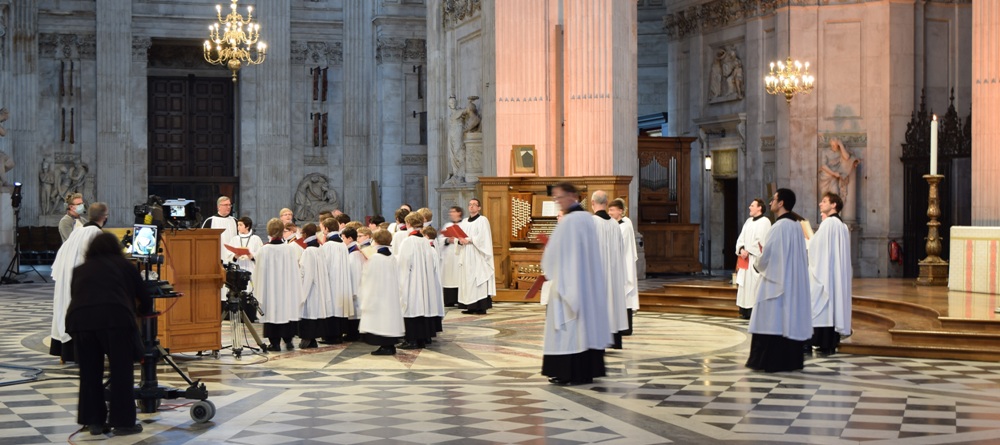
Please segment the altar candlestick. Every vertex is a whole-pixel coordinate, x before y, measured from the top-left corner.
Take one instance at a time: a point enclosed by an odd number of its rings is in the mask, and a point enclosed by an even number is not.
[[[930,139],[930,175],[937,175],[938,142],[938,123],[935,115],[932,116]]]

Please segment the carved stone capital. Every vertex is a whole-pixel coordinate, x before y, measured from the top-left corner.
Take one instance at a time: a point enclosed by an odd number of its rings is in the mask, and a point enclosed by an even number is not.
[[[377,41],[376,61],[380,64],[385,63],[395,63],[402,62],[406,45],[406,39],[395,37],[379,37]]]
[[[452,28],[461,24],[475,16],[477,12],[481,11],[482,7],[481,0],[445,0],[442,4],[444,20],[445,25]]]
[[[146,62],[148,55],[148,51],[152,44],[150,37],[133,36],[132,43],[132,55],[134,60]]]
[[[293,41],[291,45],[291,62],[301,64],[310,64],[329,65],[342,63],[343,57],[342,42],[311,42]]]
[[[39,53],[43,58],[64,59],[96,59],[96,37],[91,34],[85,34],[81,35],[73,34],[43,33],[38,36]]]
[[[401,165],[427,166],[427,155],[403,155],[401,158]]]

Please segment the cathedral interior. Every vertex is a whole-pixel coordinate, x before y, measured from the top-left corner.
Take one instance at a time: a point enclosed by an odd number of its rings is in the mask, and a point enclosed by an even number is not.
[[[154,196],[195,200],[204,218],[214,213],[219,195],[232,197],[233,213],[263,223],[289,207],[298,223],[315,221],[320,211],[338,209],[361,222],[378,215],[390,220],[401,204],[429,208],[444,223],[450,208],[478,198],[492,225],[498,303],[487,317],[475,317],[448,310],[442,335],[425,349],[377,358],[361,343],[238,357],[221,347],[248,333],[218,319],[212,348],[172,347],[179,369],[208,386],[216,412],[210,422],[193,421],[191,401],[165,399],[156,412],[138,415],[146,431],[112,443],[557,443],[688,444],[723,443],[993,443],[1000,431],[1000,349],[996,343],[1000,211],[995,102],[1000,7],[990,0],[241,0],[93,0],[0,0],[0,266],[10,261],[20,284],[0,285],[0,444],[108,441],[76,431],[77,368],[47,354],[53,290],[48,267],[60,243],[53,229],[66,211],[66,194],[109,203],[108,228],[132,228],[135,208]],[[780,187],[799,194],[796,212],[815,227],[822,221],[816,203],[831,190],[844,198],[855,284],[855,332],[837,355],[808,357],[803,371],[768,374],[744,368],[751,338],[731,301],[736,239],[753,198],[769,198]],[[545,307],[523,298],[538,276],[542,245],[533,240],[557,224],[546,187],[563,179],[623,199],[638,235],[640,310],[623,350],[607,352],[608,376],[586,386],[554,387],[540,374]],[[178,373],[161,363],[160,383],[185,386]],[[235,46],[223,32],[243,33]],[[795,85],[778,79],[793,72]]]

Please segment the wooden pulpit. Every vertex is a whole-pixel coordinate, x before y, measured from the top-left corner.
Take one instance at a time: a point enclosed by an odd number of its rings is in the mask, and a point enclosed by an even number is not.
[[[155,301],[155,309],[162,313],[159,318],[157,332],[161,345],[174,353],[204,351],[221,349],[221,290],[224,280],[224,272],[220,260],[220,238],[223,229],[199,229],[174,231],[169,229],[163,231],[162,240],[164,263],[161,269],[161,279],[169,281],[183,296],[176,298],[160,298]]]

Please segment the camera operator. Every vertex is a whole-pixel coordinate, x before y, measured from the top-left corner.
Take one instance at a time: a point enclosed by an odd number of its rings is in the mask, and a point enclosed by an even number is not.
[[[66,213],[60,220],[58,224],[58,230],[60,234],[62,242],[66,242],[73,230],[81,227],[88,222],[83,216],[85,209],[83,197],[81,193],[72,193],[67,195],[65,201],[67,205],[67,209]]]
[[[92,435],[106,434],[108,426],[114,427],[114,435],[127,435],[142,432],[142,426],[136,423],[136,412],[133,391],[134,381],[133,364],[143,353],[136,320],[138,314],[152,313],[153,303],[135,266],[124,258],[119,240],[113,234],[103,233],[93,239],[87,250],[84,263],[74,269],[71,286],[71,299],[66,316],[66,329],[73,337],[78,356],[80,385],[77,422],[88,427]],[[103,380],[106,355],[110,368],[110,418],[106,404]]]

